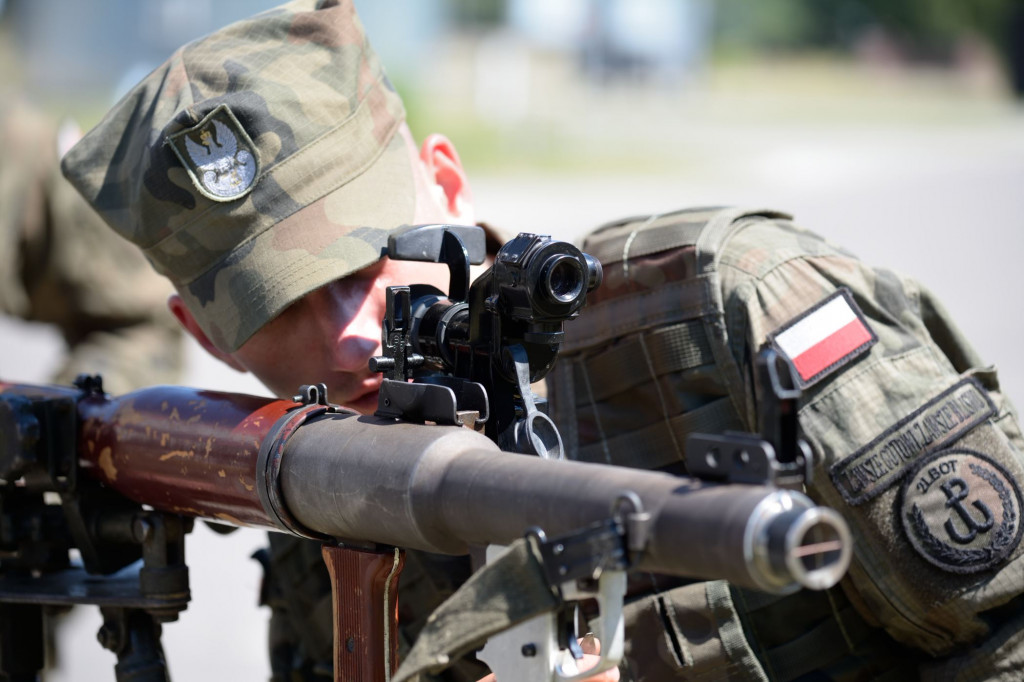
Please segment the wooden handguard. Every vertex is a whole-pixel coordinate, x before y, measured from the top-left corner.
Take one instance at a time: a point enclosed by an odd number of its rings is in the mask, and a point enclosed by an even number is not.
[[[398,578],[404,564],[405,552],[397,548],[375,551],[345,548],[324,544],[322,554],[330,575],[332,584],[334,627],[334,682],[388,682],[398,666],[398,621],[397,600]]]

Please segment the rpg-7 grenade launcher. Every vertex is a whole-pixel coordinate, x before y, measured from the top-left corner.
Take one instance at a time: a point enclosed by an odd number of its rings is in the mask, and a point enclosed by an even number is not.
[[[33,680],[42,665],[42,605],[97,604],[104,610],[103,644],[118,654],[117,680],[162,682],[168,678],[159,639],[160,624],[174,619],[190,600],[183,542],[194,517],[285,532],[321,541],[335,591],[335,679],[381,682],[396,671],[397,579],[404,547],[450,554],[515,543],[528,533],[538,548],[554,592],[567,599],[597,593],[605,603],[603,629],[610,666],[621,649],[614,586],[627,569],[732,582],[736,585],[773,591],[827,587],[839,580],[850,558],[849,533],[841,519],[794,490],[809,464],[792,427],[768,429],[774,440],[731,437],[690,448],[691,468],[705,479],[557,460],[557,437],[528,387],[554,362],[561,325],[550,306],[559,305],[564,320],[577,313],[586,289],[598,279],[596,266],[569,245],[524,235],[506,246],[490,272],[469,288],[466,262],[484,255],[471,236],[457,255],[451,230],[433,230],[437,241],[421,258],[448,261],[453,281],[449,298],[410,287],[408,309],[396,290],[384,329],[389,350],[377,367],[394,373],[381,408],[405,407],[407,419],[359,415],[329,403],[322,387],[306,386],[294,400],[276,400],[176,387],[157,387],[111,398],[97,379],[83,379],[73,388],[0,384],[0,671],[12,680]],[[501,679],[571,679],[571,637],[557,624],[566,620],[552,612],[531,632],[514,631],[502,654],[485,656]],[[405,381],[414,365],[415,374],[444,374],[428,384]],[[453,424],[470,421],[475,412],[487,436]],[[514,449],[551,457],[502,454],[494,440]],[[393,242],[390,256],[402,257],[406,240]],[[795,410],[780,409],[781,420],[795,420]],[[542,673],[522,673],[532,661]],[[68,560],[73,547],[82,560]]]

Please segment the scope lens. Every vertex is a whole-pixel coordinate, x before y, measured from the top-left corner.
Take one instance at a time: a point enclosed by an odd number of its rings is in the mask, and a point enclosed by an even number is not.
[[[546,283],[549,295],[555,300],[562,303],[573,303],[582,292],[584,283],[583,270],[578,260],[574,257],[563,254],[551,258],[547,263],[546,272]]]

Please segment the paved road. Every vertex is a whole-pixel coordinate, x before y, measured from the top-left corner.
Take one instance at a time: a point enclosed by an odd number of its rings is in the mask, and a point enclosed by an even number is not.
[[[938,294],[985,357],[999,366],[1010,395],[1024,405],[1024,304],[1020,301],[1024,231],[1024,120],[1012,113],[984,125],[817,128],[782,127],[733,131],[708,124],[691,131],[684,146],[694,154],[669,175],[602,174],[587,178],[479,176],[474,184],[481,217],[506,227],[575,238],[592,226],[620,216],[670,210],[689,205],[737,204],[772,207],[793,212],[801,223],[852,249],[867,260],[915,275]],[[265,680],[265,613],[254,606],[260,577],[256,564],[245,557],[264,542],[262,533],[245,530],[224,539],[199,526],[188,544],[194,602],[179,622],[166,627],[164,641],[176,680]],[[0,319],[0,377],[41,382],[55,363],[61,343],[49,329]],[[112,680],[113,656],[96,646],[94,634],[99,622],[94,609],[76,609],[60,639],[61,669],[48,680]],[[192,346],[188,385],[259,393],[259,384],[215,363]]]
[[[760,137],[756,131],[721,141],[720,152],[706,159],[708,171],[692,170],[677,176],[516,179],[484,177],[474,184],[483,215],[497,224],[573,238],[608,219],[700,205],[739,205],[776,208],[792,213],[799,223],[852,250],[866,261],[915,276],[938,295],[985,358],[1001,367],[1005,385],[1018,404],[1024,404],[1024,353],[1019,350],[1024,334],[1024,285],[1024,117],[1017,115],[990,126],[838,131],[786,131]]]

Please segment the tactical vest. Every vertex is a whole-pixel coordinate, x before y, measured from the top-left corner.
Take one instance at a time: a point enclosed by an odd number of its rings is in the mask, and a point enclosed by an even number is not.
[[[776,597],[738,590],[718,581],[680,585],[652,575],[641,581],[627,607],[627,658],[624,677],[639,680],[686,679],[910,679],[915,677],[1015,679],[1024,664],[1022,626],[1021,491],[1023,438],[991,368],[985,368],[926,289],[890,271],[869,268],[845,251],[794,225],[785,213],[731,209],[698,209],[615,222],[590,234],[581,247],[604,265],[604,285],[592,294],[581,317],[567,325],[564,351],[547,383],[552,413],[571,459],[681,472],[687,434],[755,429],[758,407],[752,360],[764,344],[772,344],[795,365],[803,385],[798,418],[815,454],[814,479],[806,491],[816,502],[836,508],[849,521],[855,540],[855,559],[841,589]]]

